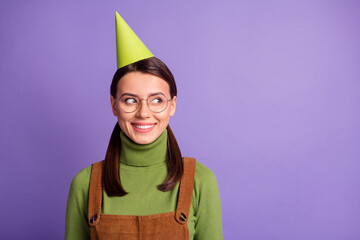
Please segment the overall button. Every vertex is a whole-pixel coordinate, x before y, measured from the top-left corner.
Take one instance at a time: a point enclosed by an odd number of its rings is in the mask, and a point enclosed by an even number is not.
[[[97,219],[97,214],[96,214],[92,216],[90,220],[90,223],[94,223]]]
[[[185,214],[183,213],[181,213],[179,217],[180,220],[182,221],[186,221],[187,218]]]

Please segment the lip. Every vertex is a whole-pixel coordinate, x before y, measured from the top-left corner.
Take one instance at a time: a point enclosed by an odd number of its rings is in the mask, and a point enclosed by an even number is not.
[[[141,133],[147,133],[153,130],[156,125],[156,123],[147,123],[138,122],[134,123],[131,123],[132,126],[135,131]],[[145,129],[141,129],[136,127],[135,125],[140,126],[153,125],[152,127]]]

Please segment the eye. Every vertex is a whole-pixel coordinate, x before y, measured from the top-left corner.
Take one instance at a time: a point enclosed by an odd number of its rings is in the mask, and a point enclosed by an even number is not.
[[[163,101],[164,100],[159,97],[155,98],[150,102],[154,104],[159,104],[163,102]]]
[[[137,102],[138,101],[134,98],[125,98],[124,101],[126,104],[136,104]]]

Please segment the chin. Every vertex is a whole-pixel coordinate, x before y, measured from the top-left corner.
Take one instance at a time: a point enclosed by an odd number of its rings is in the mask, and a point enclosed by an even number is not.
[[[143,145],[145,144],[149,144],[155,141],[160,135],[155,132],[143,133],[139,133],[133,130],[131,131],[130,131],[128,136],[132,139],[135,143]]]
[[[148,136],[150,137],[140,136],[136,136],[138,137],[134,137],[134,139],[132,139],[135,143],[143,145],[152,143],[153,142],[157,139],[156,137],[152,137]]]
[[[134,142],[142,145],[149,144],[155,141],[163,132],[166,128],[165,126],[163,130],[162,127],[157,124],[156,125],[151,131],[147,132],[143,132],[137,131],[131,124],[129,125],[124,126],[124,133]]]

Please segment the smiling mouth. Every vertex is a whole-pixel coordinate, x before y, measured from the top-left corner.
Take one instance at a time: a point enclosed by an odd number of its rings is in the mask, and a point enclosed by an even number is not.
[[[153,127],[156,123],[152,124],[140,124],[130,123],[135,127],[141,129],[149,129]]]

